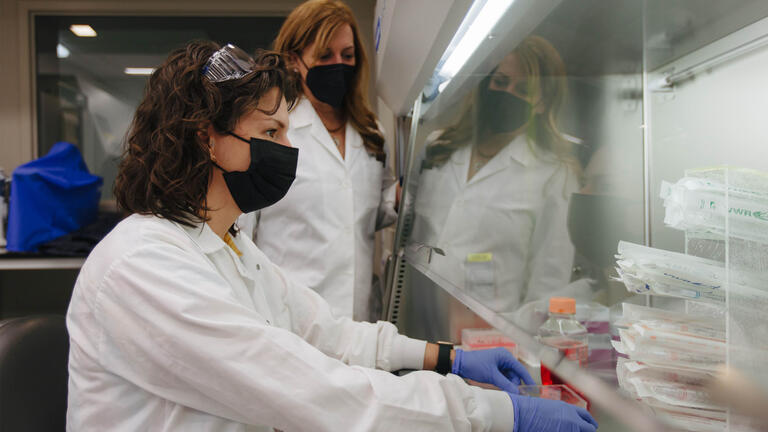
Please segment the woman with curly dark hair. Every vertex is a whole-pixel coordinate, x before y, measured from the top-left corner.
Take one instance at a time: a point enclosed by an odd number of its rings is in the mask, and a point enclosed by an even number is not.
[[[527,400],[513,404],[505,392],[471,387],[455,375],[413,373],[401,378],[384,371],[403,369],[434,369],[477,381],[493,383],[511,393],[530,376],[505,349],[464,353],[402,336],[391,323],[357,323],[348,318],[334,318],[327,303],[317,293],[292,281],[247,238],[232,227],[239,214],[269,206],[284,196],[293,181],[298,155],[286,138],[289,105],[294,101],[281,57],[266,52],[253,59],[232,45],[221,48],[211,42],[195,42],[173,53],[152,75],[130,131],[115,190],[120,205],[131,213],[91,252],[78,277],[66,320],[70,336],[68,426],[69,431],[140,431],[367,430],[512,430],[512,420],[523,423],[535,411]]]

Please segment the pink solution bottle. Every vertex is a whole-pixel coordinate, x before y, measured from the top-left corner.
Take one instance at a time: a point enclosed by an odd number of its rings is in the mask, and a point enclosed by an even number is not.
[[[549,319],[538,329],[538,336],[541,343],[557,350],[565,357],[563,361],[577,362],[579,367],[586,368],[588,356],[588,330],[575,319],[576,306],[575,299],[564,297],[552,297],[549,301]],[[543,385],[564,384],[569,384],[552,372],[542,362],[541,367],[541,381]],[[575,391],[586,399],[580,391],[568,385]]]

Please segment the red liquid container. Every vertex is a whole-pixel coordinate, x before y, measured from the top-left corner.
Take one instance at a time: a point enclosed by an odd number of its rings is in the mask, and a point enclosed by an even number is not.
[[[580,367],[586,368],[587,364],[588,350],[587,343],[579,340],[575,340],[568,338],[554,336],[547,338],[542,338],[540,342],[553,347],[559,350],[564,357],[569,361],[578,362]],[[541,366],[541,379],[543,385],[560,384],[565,384],[565,382],[552,372],[542,363]]]
[[[559,297],[551,297],[549,305],[549,318],[539,329],[538,334],[540,342],[557,350],[564,356],[564,361],[576,362],[580,368],[587,368],[588,350],[588,330],[575,319],[575,300],[571,298]],[[564,384],[568,385],[568,383],[552,372],[542,362],[541,367],[541,381],[543,385]],[[576,389],[569,385],[572,389],[586,400],[583,394]]]

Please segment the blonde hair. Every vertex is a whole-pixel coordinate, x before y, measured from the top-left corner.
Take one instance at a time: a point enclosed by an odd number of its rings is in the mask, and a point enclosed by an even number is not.
[[[353,31],[355,51],[355,72],[352,84],[345,97],[344,104],[345,113],[352,126],[361,134],[366,150],[380,161],[384,162],[384,138],[378,127],[377,120],[369,106],[367,98],[367,90],[369,73],[367,56],[360,37],[359,29],[351,9],[340,0],[309,0],[294,9],[284,22],[274,43],[274,49],[285,54],[292,53],[298,55],[313,42],[317,42],[314,54],[316,58],[321,56],[327,49],[331,39],[336,31],[344,25],[349,25]],[[295,81],[299,95],[303,92],[299,76]]]
[[[544,38],[537,36],[528,36],[511,52],[517,55],[523,72],[527,78],[527,87],[529,98],[544,107],[541,113],[531,110],[526,134],[532,151],[536,154],[536,148],[548,150],[560,161],[570,166],[579,172],[577,159],[574,157],[571,143],[562,135],[557,125],[557,115],[566,98],[567,88],[565,66],[557,50]],[[469,144],[475,136],[475,104],[478,100],[478,94],[489,81],[486,77],[469,96],[466,103],[467,107],[463,112],[458,122],[444,130],[435,141],[434,145],[427,149],[426,167],[443,165],[456,150]]]

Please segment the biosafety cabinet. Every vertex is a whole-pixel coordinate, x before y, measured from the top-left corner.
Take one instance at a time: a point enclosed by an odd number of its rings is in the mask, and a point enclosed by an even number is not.
[[[395,166],[403,187],[394,251],[388,264],[384,316],[409,336],[473,346],[507,344],[538,376],[540,368],[551,370],[588,402],[603,431],[698,430],[764,430],[768,416],[768,158],[768,2],[760,0],[378,0],[374,36],[378,95],[395,116]],[[577,319],[589,329],[587,365],[536,336],[547,315],[550,296],[575,298]]]

